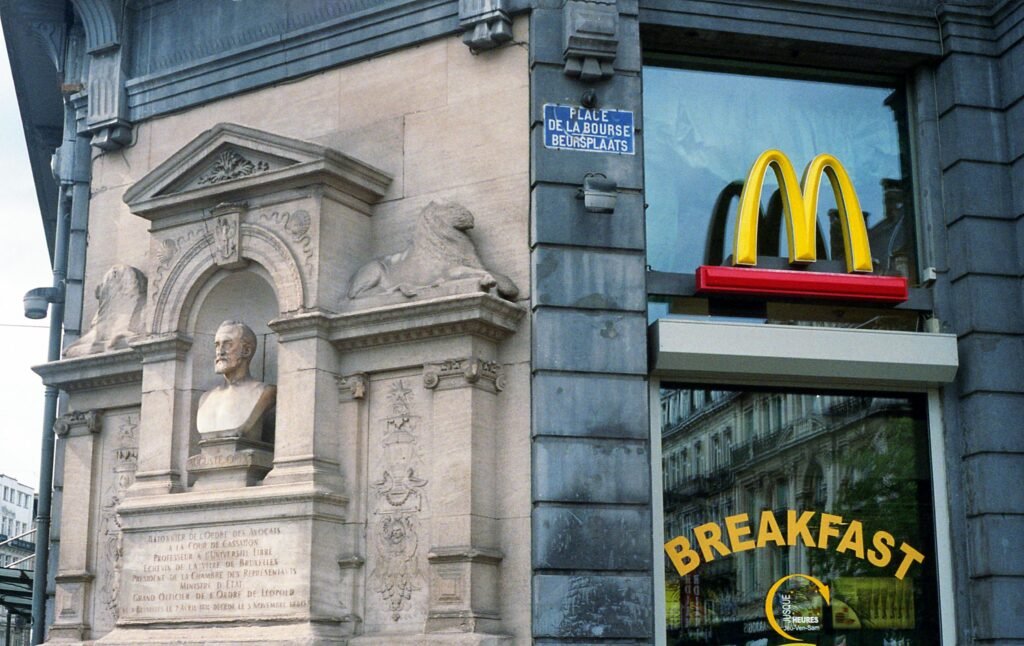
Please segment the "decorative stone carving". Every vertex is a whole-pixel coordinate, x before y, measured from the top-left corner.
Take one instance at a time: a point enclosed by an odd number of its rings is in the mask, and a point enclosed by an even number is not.
[[[432,201],[420,212],[412,240],[404,249],[392,255],[376,258],[360,268],[351,280],[349,297],[353,299],[372,295],[400,293],[408,298],[416,297],[422,291],[461,279],[475,280],[475,287],[486,292],[495,289],[500,297],[514,301],[520,290],[507,276],[487,270],[480,259],[474,243],[467,232],[474,227],[474,215],[464,207],[455,203],[438,204]]]
[[[87,411],[76,411],[70,412],[58,418],[54,423],[53,429],[56,435],[61,438],[99,432],[101,428],[100,423],[100,412],[93,410]]]
[[[105,273],[95,292],[99,305],[87,332],[65,349],[64,356],[70,358],[118,349],[127,348],[130,340],[144,331],[144,313],[146,302],[147,278],[141,271],[128,265],[116,264]]]
[[[368,381],[368,376],[364,373],[358,373],[346,376],[336,376],[340,396],[342,401],[353,400],[360,400],[365,398]]]
[[[276,211],[259,213],[259,219],[275,224],[290,236],[291,241],[301,252],[307,274],[312,276],[313,270],[314,246],[310,230],[312,226],[312,218],[308,211],[300,209],[290,212],[282,212]]]
[[[512,39],[512,22],[507,9],[507,0],[459,0],[459,25],[463,32],[463,42],[474,52],[495,48]]]
[[[117,509],[125,497],[126,491],[134,481],[134,475],[137,467],[138,449],[137,431],[138,421],[136,416],[128,415],[119,427],[116,447],[113,452],[114,462],[114,479],[107,492],[101,511],[102,542],[101,555],[104,562],[101,572],[101,590],[104,597],[103,603],[113,620],[117,619],[118,613],[117,599],[121,581],[123,546],[122,524]]]
[[[256,349],[256,336],[248,326],[238,321],[226,321],[219,326],[215,338],[215,371],[224,376],[225,383],[203,394],[199,403],[196,424],[200,437],[200,454],[188,458],[189,470],[199,477],[198,486],[205,488],[209,485],[220,484],[239,486],[252,485],[269,471],[272,463],[271,446],[265,440],[265,424],[273,421],[272,410],[276,400],[276,387],[259,381],[250,376],[249,368]]]
[[[423,378],[425,387],[429,389],[445,390],[451,388],[474,386],[494,392],[500,392],[505,388],[506,382],[501,365],[492,361],[485,361],[475,357],[458,359],[450,359],[442,362],[425,364]]]
[[[418,472],[422,460],[416,435],[420,418],[412,410],[413,393],[402,379],[393,384],[388,396],[393,414],[384,420],[386,427],[382,440],[383,455],[382,476],[371,484],[377,495],[375,545],[378,555],[377,565],[371,574],[375,590],[392,611],[392,619],[398,622],[414,591],[422,589],[423,580],[418,557],[420,521],[418,515],[424,501],[426,480],[419,477]]]
[[[576,77],[585,82],[594,82],[611,77],[614,73],[613,63],[618,45],[617,27],[618,23],[618,11],[614,0],[567,0],[563,8],[564,46],[564,71],[567,76]]]
[[[236,150],[229,148],[218,155],[206,171],[195,181],[199,185],[211,185],[256,174],[270,169],[270,165],[265,160],[249,160]]]
[[[239,268],[245,265],[246,261],[241,258],[241,216],[246,208],[245,203],[224,203],[211,210],[212,219],[208,222],[208,226],[212,229],[214,256],[215,263],[220,267],[228,269]]]

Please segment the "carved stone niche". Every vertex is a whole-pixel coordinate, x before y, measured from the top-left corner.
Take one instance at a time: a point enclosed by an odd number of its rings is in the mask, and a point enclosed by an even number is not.
[[[372,205],[383,196],[391,179],[386,173],[330,148],[233,124],[219,124],[194,139],[127,190],[123,198],[134,214],[151,221],[147,338],[133,345],[143,355],[144,377],[156,386],[143,388],[139,473],[133,488],[134,494],[180,491],[213,463],[233,463],[238,455],[197,458],[199,440],[195,430],[197,402],[181,394],[211,390],[212,370],[198,370],[203,357],[212,356],[213,333],[220,320],[238,319],[264,335],[270,335],[269,320],[308,312],[327,316],[344,295],[346,283],[370,242]],[[289,407],[316,409],[315,395],[302,380],[302,371],[318,368],[319,355],[292,350],[288,357],[302,356],[297,365],[289,364],[277,378],[278,401]],[[263,452],[258,465],[244,465],[245,484],[253,484],[270,468],[270,479],[318,477],[331,471],[312,456],[309,463],[270,463]],[[289,417],[286,426],[275,429],[289,442],[312,442],[313,424],[297,432],[299,422],[279,407],[278,418]],[[258,345],[274,357],[280,344],[275,336],[265,336]],[[264,293],[271,309],[251,303],[256,292]],[[213,304],[215,285],[234,285]],[[255,378],[273,385],[275,381],[255,374]],[[273,360],[265,368],[276,371]]]

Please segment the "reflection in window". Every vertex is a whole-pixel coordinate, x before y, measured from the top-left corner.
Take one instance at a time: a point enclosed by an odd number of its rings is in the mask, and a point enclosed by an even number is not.
[[[666,542],[682,535],[700,556],[700,564],[681,576],[670,558],[665,557],[667,644],[763,644],[784,642],[765,621],[765,596],[776,581],[791,574],[812,575],[831,588],[831,604],[826,604],[802,579],[793,579],[779,589],[792,616],[817,617],[806,632],[795,633],[805,642],[835,645],[938,644],[931,487],[924,403],[917,398],[840,393],[814,394],[739,390],[716,393],[715,406],[677,419],[662,418],[662,455],[685,455],[686,447],[713,446],[711,470],[696,470],[692,477],[674,479],[663,491]],[[711,547],[711,559],[702,553],[697,534],[715,523],[723,546],[734,546],[725,519],[732,513],[744,514],[750,540],[760,542],[766,515],[774,518],[780,536],[795,536],[792,547],[767,540],[760,546],[724,554]],[[731,428],[746,428],[754,410],[768,410],[771,432],[742,435],[734,444],[722,442]],[[885,564],[873,563],[871,550],[888,536],[892,538],[891,557]],[[694,392],[687,389],[662,389],[661,401],[689,401]],[[904,560],[903,544],[924,553],[923,562]],[[804,543],[802,531],[811,537],[813,547]],[[896,577],[905,562],[904,578]]]
[[[865,215],[876,273],[905,275],[915,284],[916,265],[908,150],[900,132],[906,128],[906,102],[901,88],[855,85],[652,66],[644,66],[645,182],[647,209],[648,264],[657,271],[692,273],[701,264],[725,264],[732,252],[733,229],[738,200],[747,172],[761,151],[779,148],[790,158],[798,173],[817,154],[829,152],[841,161],[854,183]],[[781,203],[774,174],[765,175],[758,247],[759,256],[786,256],[786,237],[781,216]],[[827,182],[820,194],[818,218],[819,258],[843,259],[842,231],[834,198]]]

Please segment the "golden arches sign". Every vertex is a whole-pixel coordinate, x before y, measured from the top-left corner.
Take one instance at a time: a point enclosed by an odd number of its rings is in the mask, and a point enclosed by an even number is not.
[[[829,179],[839,212],[845,246],[847,271],[871,273],[872,261],[866,226],[857,195],[848,174],[838,159],[829,154],[819,154],[808,165],[799,184],[792,163],[784,153],[778,150],[770,149],[762,153],[754,163],[747,177],[740,199],[733,250],[734,264],[754,266],[757,262],[757,232],[761,194],[765,175],[769,167],[774,171],[779,185],[787,231],[789,258],[790,263],[808,263],[816,261],[816,218],[819,190],[823,174]]]

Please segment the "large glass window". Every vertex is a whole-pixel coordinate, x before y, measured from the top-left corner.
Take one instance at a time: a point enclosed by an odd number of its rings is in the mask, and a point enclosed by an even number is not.
[[[850,175],[866,218],[875,273],[904,275],[917,284],[909,151],[906,142],[906,101],[900,86],[841,83],[697,69],[684,69],[647,65],[643,71],[648,264],[656,271],[692,274],[698,266],[727,264],[731,255],[738,198],[753,161],[766,149],[778,149],[787,155],[798,173],[818,154],[828,153],[837,157]],[[764,180],[758,242],[758,256],[787,256],[777,181],[770,170]],[[841,225],[832,192],[824,181],[817,213],[819,260],[844,258]]]
[[[663,462],[671,463],[693,446],[709,443],[730,429],[747,426],[751,410],[771,409],[770,424],[753,434],[744,434],[712,464],[697,464],[685,477],[669,479],[663,489],[665,555],[666,643],[672,645],[722,644],[762,646],[787,642],[780,630],[803,643],[851,646],[913,646],[939,643],[933,505],[924,396],[739,389],[725,392],[713,402],[705,401],[682,417],[661,419],[661,451]],[[692,388],[662,388],[663,411],[673,408],[671,402],[694,400]]]

